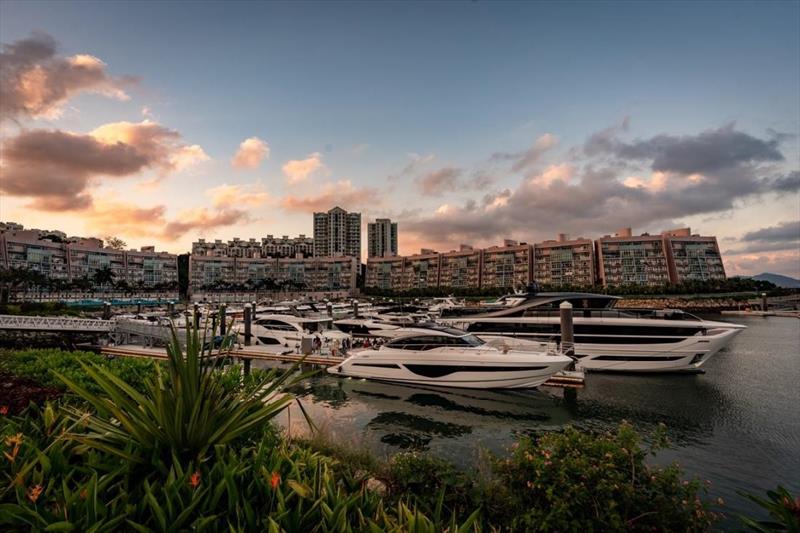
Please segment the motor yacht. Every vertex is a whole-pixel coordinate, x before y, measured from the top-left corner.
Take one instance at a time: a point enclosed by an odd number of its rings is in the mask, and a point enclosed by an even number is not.
[[[303,337],[316,336],[323,341],[340,341],[349,337],[347,333],[334,329],[331,318],[313,318],[282,314],[272,314],[264,315],[260,314],[251,324],[252,343],[256,345],[282,345],[286,347],[291,347],[299,343]],[[243,324],[239,323],[233,327],[242,340],[244,333]]]
[[[560,342],[559,306],[563,301],[573,305],[574,347],[578,370],[591,371],[652,372],[696,371],[711,357],[727,345],[746,326],[725,322],[709,321],[678,310],[652,310],[618,309],[614,307],[620,297],[588,293],[531,293],[523,295],[515,294],[492,305],[446,310],[440,322],[475,335],[485,340],[500,339],[511,348],[534,348],[550,341]]]
[[[371,348],[357,349],[345,361],[328,369],[329,373],[336,375],[409,384],[480,389],[529,388],[537,387],[573,362],[571,358],[553,351],[541,350],[513,350],[499,348],[488,344],[475,336],[456,329],[427,324],[390,332],[392,339],[376,349]]]

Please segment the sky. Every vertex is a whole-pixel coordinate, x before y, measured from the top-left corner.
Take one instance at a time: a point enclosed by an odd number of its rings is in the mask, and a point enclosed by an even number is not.
[[[690,226],[695,234],[717,235],[728,275],[776,272],[800,278],[800,2],[379,2],[267,3],[245,2],[3,2],[0,10],[0,220],[84,236],[119,236],[131,246],[151,245],[181,254],[196,240],[312,234],[312,213],[336,206],[362,213],[363,224],[379,216],[399,222],[400,254],[413,254],[423,247],[446,251],[464,244],[486,247],[508,238],[533,243],[563,234],[591,239],[631,226],[635,234]]]

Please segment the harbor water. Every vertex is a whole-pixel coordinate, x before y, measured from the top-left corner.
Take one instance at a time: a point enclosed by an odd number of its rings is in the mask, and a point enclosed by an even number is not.
[[[316,425],[338,442],[367,448],[385,459],[401,450],[423,450],[447,459],[466,469],[479,468],[486,450],[502,455],[519,435],[558,429],[568,424],[587,429],[612,429],[625,419],[646,435],[663,422],[674,447],[658,454],[654,460],[659,463],[678,462],[689,476],[710,481],[710,498],[724,498],[722,510],[729,518],[736,512],[759,513],[753,504],[737,492],[743,490],[759,494],[780,484],[800,495],[800,319],[773,317],[750,317],[721,318],[717,316],[708,318],[741,323],[748,327],[726,348],[706,363],[704,375],[650,375],[590,374],[574,401],[565,400],[560,390],[513,391],[484,391],[414,387],[324,376],[313,378],[293,389]],[[307,432],[307,426],[296,405],[280,421],[295,435]]]

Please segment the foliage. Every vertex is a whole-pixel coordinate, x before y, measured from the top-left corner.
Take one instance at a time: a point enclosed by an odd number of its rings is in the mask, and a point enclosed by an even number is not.
[[[496,468],[500,483],[507,487],[514,500],[511,528],[521,531],[578,530],[665,530],[672,531],[707,530],[715,520],[715,515],[698,496],[701,486],[697,481],[681,481],[681,470],[675,465],[663,468],[649,466],[645,462],[646,456],[665,444],[662,432],[648,449],[642,448],[639,435],[624,422],[616,432],[596,435],[569,428],[560,433],[549,433],[535,441],[529,438],[522,438],[509,459],[497,461]]]
[[[0,492],[0,526],[7,531],[47,530],[52,531],[106,531],[120,529],[139,531],[174,531],[190,529],[200,531],[368,531],[475,531],[478,517],[476,512],[461,524],[426,516],[402,502],[388,509],[378,494],[366,488],[366,478],[338,476],[335,460],[302,447],[291,446],[270,436],[234,448],[217,445],[213,461],[203,462],[171,460],[143,480],[134,480],[122,461],[115,456],[98,452],[83,453],[80,446],[65,436],[76,430],[75,423],[48,405],[44,409],[31,412],[28,417],[0,420],[0,436],[6,444],[5,452],[14,460],[3,459]]]
[[[70,352],[57,349],[29,349],[25,350],[0,350],[0,368],[14,375],[32,378],[47,387],[64,388],[64,384],[55,374],[62,374],[92,393],[101,392],[101,388],[83,371],[82,363],[89,363],[104,368],[117,377],[128,383],[137,390],[143,392],[145,380],[154,374],[157,363],[151,360],[132,358],[119,358],[109,359],[102,355],[91,352],[79,351]]]
[[[107,248],[109,248],[122,251],[127,247],[127,243],[120,238],[112,236],[105,236],[105,244]]]
[[[155,375],[145,377],[142,393],[100,365],[80,362],[82,369],[101,390],[100,394],[92,392],[71,377],[56,372],[57,376],[73,391],[94,407],[95,413],[88,416],[74,409],[69,411],[75,420],[82,420],[89,431],[74,437],[83,444],[121,457],[135,463],[146,464],[153,458],[164,459],[171,456],[186,460],[202,460],[208,451],[233,441],[250,430],[264,425],[285,408],[293,398],[287,394],[280,394],[280,388],[291,374],[285,373],[278,378],[275,373],[268,373],[250,390],[238,390],[227,387],[219,378],[217,371],[219,357],[215,357],[205,331],[201,338],[198,327],[186,328],[185,349],[179,339],[177,331],[173,328],[164,370],[157,365]]]
[[[0,314],[17,315],[54,316],[80,316],[82,312],[76,309],[71,309],[62,302],[23,302],[16,304],[0,304]]]
[[[756,520],[739,514],[739,519],[748,529],[762,533],[773,532],[790,532],[795,533],[800,532],[800,497],[794,498],[786,488],[779,486],[774,490],[767,491],[767,498],[763,498],[746,493],[741,493],[769,513],[770,520]]]
[[[474,509],[480,507],[482,499],[478,491],[479,486],[474,478],[455,468],[451,463],[424,453],[416,452],[404,452],[394,456],[389,463],[387,473],[391,491],[396,497],[407,497],[421,508],[430,512],[440,508],[445,509],[447,515],[465,514]]]

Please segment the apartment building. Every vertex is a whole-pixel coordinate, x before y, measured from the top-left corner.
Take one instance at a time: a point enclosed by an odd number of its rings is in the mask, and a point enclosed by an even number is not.
[[[365,279],[365,286],[369,287],[373,287],[385,290],[396,290],[404,286],[404,271],[406,264],[406,258],[395,256],[393,257],[369,257],[367,261]]]
[[[382,219],[376,219],[375,222],[368,224],[368,258],[373,257],[389,257],[398,255],[398,225],[389,219],[384,218]]]
[[[115,281],[125,281],[131,285],[149,287],[159,284],[177,282],[178,277],[177,256],[164,252],[156,252],[154,247],[143,247],[139,250],[119,250],[106,247],[100,238],[68,237],[63,232],[37,229],[27,229],[16,223],[2,223],[0,227],[0,268],[23,268],[39,272],[51,279],[73,281],[85,278],[91,279],[98,270],[108,268],[113,272]]]
[[[530,245],[507,240],[501,245],[478,250],[463,244],[459,250],[442,253],[426,249],[416,256],[398,257],[369,257],[366,266],[365,287],[399,291],[434,287],[461,288],[506,288],[510,290],[527,286],[532,281],[551,286],[580,286],[589,287],[599,284],[610,286],[633,284],[658,285],[696,280],[725,279],[725,272],[715,237],[694,235],[689,228],[670,230],[658,235],[633,235],[629,227],[612,236],[608,235],[594,241],[585,238],[571,239],[561,233],[557,239]]]
[[[277,238],[271,235],[259,240],[252,238],[246,240],[235,238],[226,242],[218,239],[207,243],[204,238],[192,243],[192,256],[219,257],[254,258],[284,258],[307,257],[314,256],[314,243],[313,239],[302,234],[295,238],[284,236]]]
[[[473,249],[470,245],[461,245],[459,250],[440,254],[440,263],[439,286],[443,287],[466,288],[475,288],[481,286],[481,267],[482,251]]]
[[[265,238],[262,238],[261,251],[261,257],[287,258],[306,257],[310,257],[314,256],[314,239],[301,234],[297,237],[291,238],[285,235],[279,238],[269,235]]]
[[[154,286],[167,283],[173,284],[178,282],[178,267],[175,255],[164,252],[156,252],[153,246],[146,246],[137,251],[133,250],[126,252],[126,279],[129,284],[136,286]]]
[[[679,283],[691,281],[725,280],[726,276],[716,237],[708,236],[692,235],[690,227],[666,231],[662,233],[667,251],[669,272],[672,283]]]
[[[211,289],[219,285],[227,285],[252,286],[261,280],[270,280],[275,283],[293,282],[296,286],[315,291],[355,290],[358,268],[357,259],[348,257],[278,258],[249,258],[202,256],[191,255],[189,265],[190,290],[197,291]]]
[[[400,286],[400,290],[435,288],[439,286],[440,264],[440,254],[431,250],[423,249],[419,254],[406,256],[403,268],[402,282]]]
[[[558,240],[548,240],[534,245],[533,252],[533,280],[542,285],[559,286],[569,285],[576,286],[591,286],[595,284],[596,270],[593,240],[581,238],[570,240],[566,234],[559,234]]]
[[[595,241],[595,245],[598,265],[598,281],[605,286],[613,286],[630,284],[659,285],[670,283],[668,256],[663,235],[655,235],[643,234],[639,236],[633,236],[630,228],[626,228],[619,231],[613,236],[607,235]]]
[[[358,258],[360,264],[361,252],[361,213],[350,213],[337,206],[326,212],[320,212],[314,213],[314,255],[318,257],[332,257],[341,256]]]
[[[510,240],[505,240],[502,246],[490,247],[482,250],[480,282],[480,288],[496,288],[503,287],[511,289],[527,287],[531,280],[532,270],[532,247],[525,243],[520,243]]]

